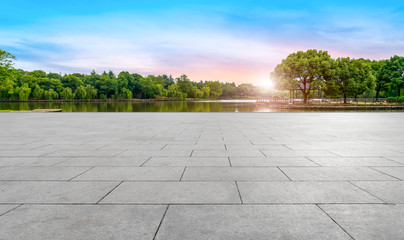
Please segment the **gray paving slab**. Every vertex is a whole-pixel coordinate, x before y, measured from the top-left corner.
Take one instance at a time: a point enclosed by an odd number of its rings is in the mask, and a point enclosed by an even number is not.
[[[0,217],[0,232],[3,239],[22,240],[69,240],[73,239],[88,240],[108,240],[112,239],[117,240],[137,239],[142,240],[152,240],[167,206],[109,206],[61,205],[24,205]]]
[[[394,177],[398,178],[402,180],[404,180],[404,166],[402,167],[374,167],[374,169],[375,169],[382,172]]]
[[[229,160],[227,157],[217,158],[207,158],[187,157],[152,157],[151,159],[146,162],[143,166],[158,166],[162,167],[167,166],[230,166]]]
[[[101,203],[136,204],[226,204],[241,203],[237,188],[234,182],[124,182],[105,198]]]
[[[73,181],[77,180],[96,181],[179,181],[184,170],[184,167],[96,167],[88,171],[73,179]]]
[[[266,157],[258,150],[200,150],[198,149],[193,151],[192,156],[195,157]]]
[[[110,191],[120,183],[114,182],[62,182],[58,181],[54,182],[40,181],[18,181],[16,182],[10,182],[0,186],[0,204],[9,203],[38,203],[42,204],[47,203],[69,203],[67,204],[76,203],[96,203]]]
[[[303,203],[372,203],[382,203],[384,202],[348,182],[239,182],[238,185],[243,203],[296,203],[294,204]]]
[[[104,149],[96,150],[71,149],[68,150],[59,150],[55,152],[48,154],[45,155],[48,156],[52,156],[71,157],[84,157],[88,156],[93,157],[114,157],[127,150]]]
[[[389,203],[404,204],[404,181],[354,181],[353,183],[362,189],[376,196],[386,202]]]
[[[170,206],[166,214],[159,231],[156,239],[163,240],[185,239],[192,240],[202,239],[239,240],[251,239],[258,240],[276,239],[329,240],[351,239],[346,233],[315,205],[260,205],[250,206],[243,205],[233,206],[225,206]]]
[[[376,151],[372,150],[338,150],[336,151],[331,151],[334,153],[342,157],[403,157],[404,155],[404,153],[396,152],[398,151],[384,150],[380,150]]]
[[[0,166],[52,166],[67,160],[71,158],[69,157],[0,157]]]
[[[12,210],[21,205],[15,204],[0,204],[0,216],[7,213]]]
[[[128,142],[130,143],[123,143],[115,144],[117,143],[104,145],[99,149],[117,149],[136,150],[159,150],[163,148],[166,144],[137,144],[133,142]]]
[[[333,203],[327,206],[354,206],[372,203],[366,206],[385,206],[382,202],[400,204],[403,198],[402,171],[404,164],[404,129],[398,127],[404,120],[404,113],[299,113],[256,114],[216,113],[122,113],[118,114],[98,113],[23,114],[7,113],[0,116],[0,190],[0,197],[10,202],[22,202],[28,214],[22,213],[14,214],[20,207],[0,217],[1,222],[7,216],[13,219],[4,226],[0,223],[0,236],[16,236],[21,239],[100,239],[104,237],[108,239],[152,239],[163,216],[166,204],[171,204],[158,234],[158,239],[269,239],[335,239],[344,238],[348,235],[318,207],[313,204]],[[125,210],[105,209],[115,204],[122,205],[123,209],[132,205],[153,204],[163,208],[156,220],[149,218],[147,209],[127,215]],[[402,214],[398,208],[385,208],[389,215],[373,221],[389,221],[399,224]],[[350,226],[367,229],[359,216]],[[386,237],[394,239],[397,229],[386,228]],[[355,239],[368,239],[366,233],[354,230]],[[131,225],[129,219],[144,219],[144,225]],[[54,209],[28,210],[44,204]],[[97,207],[69,211],[78,204],[84,207]],[[177,220],[171,210],[178,208]],[[101,206],[94,204],[105,196]],[[125,213],[122,220],[119,210]],[[123,224],[131,228],[119,228]]]
[[[89,167],[2,167],[0,170],[0,180],[68,180],[90,169]]]
[[[368,205],[321,205],[322,208],[356,240],[402,240],[404,235],[404,205]]]
[[[182,178],[182,181],[290,181],[278,168],[272,167],[187,167]]]
[[[404,157],[385,157],[385,158],[399,163],[404,164]]]
[[[317,164],[304,157],[284,158],[246,158],[230,157],[230,161],[233,167],[234,166],[276,166],[274,167],[281,166],[318,166]]]
[[[379,157],[340,157],[336,158],[316,157],[309,157],[309,159],[322,166],[403,166],[402,164],[389,160]]]
[[[55,150],[38,149],[36,150],[24,150],[19,149],[15,150],[1,150],[0,153],[0,157],[35,157],[44,156],[49,154],[55,151]]]
[[[118,155],[120,157],[149,157],[154,156],[173,157],[188,157],[191,155],[192,151],[191,149],[179,150],[165,150],[163,147],[163,150],[128,150]]]
[[[87,166],[91,167],[96,166],[94,167],[113,166],[120,167],[124,166],[139,167],[149,159],[149,157],[74,157],[69,160],[65,161],[64,161],[56,165],[57,166]]]
[[[349,180],[398,180],[394,178],[382,173],[368,167],[280,167],[283,172],[290,178],[293,180],[308,180],[312,181],[319,180],[319,181],[326,180],[334,181]]]
[[[325,157],[337,157],[337,155],[331,152],[327,151],[300,151],[288,150],[280,151],[262,150],[262,151],[266,156],[271,157],[310,157],[314,156]]]

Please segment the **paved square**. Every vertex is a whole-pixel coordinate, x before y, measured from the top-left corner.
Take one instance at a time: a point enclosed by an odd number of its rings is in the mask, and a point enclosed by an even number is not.
[[[218,239],[266,239],[307,239],[312,240],[367,239],[404,239],[403,207],[404,191],[404,114],[400,113],[113,113],[0,113],[0,239],[41,239],[48,240],[71,239]]]

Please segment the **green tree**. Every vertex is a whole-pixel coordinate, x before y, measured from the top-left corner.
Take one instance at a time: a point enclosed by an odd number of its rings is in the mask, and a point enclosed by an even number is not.
[[[377,100],[378,101],[380,96],[380,92],[388,89],[390,79],[387,74],[385,76],[384,65],[385,65],[387,60],[383,60],[377,61],[375,60],[371,62],[372,74],[374,75],[375,79],[376,101]]]
[[[237,88],[235,83],[224,83],[222,89],[223,89],[223,93],[222,96],[227,97],[231,97],[235,95],[236,95]]]
[[[7,99],[14,94],[14,89],[16,78],[16,72],[14,68],[13,67],[13,61],[17,58],[8,52],[1,49],[0,50],[0,99]]]
[[[332,62],[332,75],[331,80],[326,83],[325,93],[328,95],[335,96],[342,95],[344,99],[344,103],[347,104],[347,96],[352,96],[356,98],[367,91],[374,89],[374,77],[371,73],[370,63],[368,63],[364,60],[360,59],[353,59],[347,58],[339,58]]]
[[[50,101],[51,101],[58,98],[59,96],[59,94],[55,91],[52,89],[48,89],[50,90],[46,90],[44,93],[45,99],[49,100]]]
[[[181,75],[180,77],[176,79],[177,81],[176,85],[177,83],[180,92],[187,94],[187,96],[193,97],[193,85],[189,78],[188,79],[187,75]]]
[[[89,100],[93,99],[97,97],[97,91],[94,87],[90,85],[86,85],[85,89],[86,93],[86,98]]]
[[[237,94],[241,96],[253,96],[254,94],[254,86],[251,84],[242,84],[238,86],[236,90]]]
[[[222,84],[218,81],[214,81],[216,82],[208,82],[207,81],[206,86],[209,87],[210,91],[210,96],[214,98],[219,98],[222,94]]]
[[[331,68],[332,60],[327,51],[320,51],[313,49],[305,52],[301,51],[289,55],[286,59],[282,60],[282,63],[276,66],[274,71],[271,73],[271,77],[281,89],[293,90],[298,89],[302,92],[304,99],[304,103],[308,103],[308,97],[313,89],[318,89],[324,86],[324,83],[331,78],[330,70]]]
[[[203,93],[203,98],[207,99],[208,98],[210,97],[210,88],[206,86],[201,89],[201,90]]]
[[[47,76],[46,72],[45,72],[41,70],[35,70],[27,74],[30,75],[36,78],[45,78]]]
[[[60,92],[60,97],[65,100],[70,100],[74,99],[74,95],[71,88],[67,87],[66,88],[65,87],[61,93]]]
[[[80,100],[86,99],[87,94],[86,90],[83,86],[79,86],[79,88],[78,86],[74,93],[74,97],[77,99],[82,99]]]
[[[19,100],[22,101],[27,101],[29,98],[31,92],[31,88],[29,88],[28,84],[23,84],[22,86],[17,88],[17,91],[19,96]]]
[[[119,95],[120,99],[131,99],[133,98],[133,94],[132,93],[129,89],[123,88],[121,94]]]
[[[398,56],[396,55],[392,57],[383,65],[382,73],[384,78],[389,79],[389,83],[391,88],[396,90],[398,96],[401,96],[401,90],[404,86],[404,57]]]
[[[47,90],[53,89],[57,91],[57,92],[61,92],[63,89],[63,85],[59,79],[52,79],[44,78],[40,78],[38,84],[42,89]]]
[[[65,75],[62,79],[61,81],[64,87],[68,87],[69,88],[73,90],[71,91],[75,91],[78,87],[83,85],[83,81],[79,78],[77,76],[71,75]]]
[[[50,79],[55,79],[62,80],[62,76],[60,74],[56,73],[48,73],[46,77]]]
[[[33,97],[36,101],[37,100],[43,99],[44,95],[44,90],[38,85],[36,85],[34,90],[33,93]]]
[[[371,68],[370,64],[368,64],[362,59],[352,59],[350,64],[353,72],[351,84],[349,84],[347,89],[350,95],[354,97],[356,101],[358,96],[363,94],[367,91],[369,91],[374,90],[375,84],[375,78],[372,74]]]

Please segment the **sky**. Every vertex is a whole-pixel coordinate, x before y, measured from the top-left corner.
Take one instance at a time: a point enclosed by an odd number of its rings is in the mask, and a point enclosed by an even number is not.
[[[344,57],[378,59],[385,59],[395,55],[404,55],[404,1],[354,1],[313,1],[227,0],[169,1],[151,0],[147,1],[125,0],[104,1],[83,0],[50,1],[46,0],[16,0],[1,2],[0,27],[0,47],[18,57],[14,66],[29,71],[39,69],[49,72],[66,73],[90,73],[93,69],[99,73],[110,70],[115,72],[126,71],[143,75],[171,74],[175,77],[185,73],[193,81],[208,80],[219,80],[225,82],[265,84],[275,66],[293,52],[310,49],[326,50],[334,57]]]

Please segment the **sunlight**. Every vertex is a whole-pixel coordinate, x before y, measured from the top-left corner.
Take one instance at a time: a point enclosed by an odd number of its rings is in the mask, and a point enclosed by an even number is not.
[[[274,85],[271,79],[267,78],[269,79],[263,80],[261,80],[258,85],[266,90],[270,90],[273,89]]]

